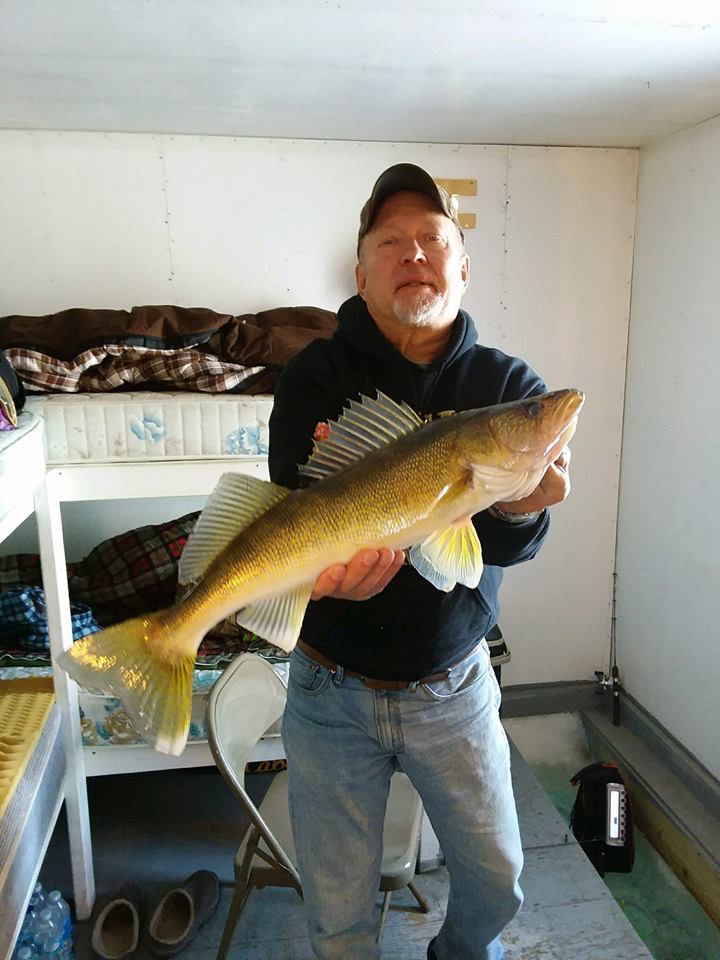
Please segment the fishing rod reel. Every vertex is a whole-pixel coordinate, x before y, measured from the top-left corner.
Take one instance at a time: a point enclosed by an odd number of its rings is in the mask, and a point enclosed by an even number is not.
[[[620,726],[620,692],[621,686],[617,664],[613,664],[609,675],[601,670],[594,671],[597,684],[595,691],[596,695],[603,696],[608,688],[611,690],[613,699],[612,708],[612,717],[614,726]]]

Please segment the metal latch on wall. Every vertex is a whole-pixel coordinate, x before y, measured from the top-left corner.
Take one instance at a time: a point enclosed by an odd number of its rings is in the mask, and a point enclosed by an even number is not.
[[[477,196],[477,179],[460,179],[434,178],[436,184],[442,187],[450,194],[454,197],[463,196]],[[476,226],[476,214],[458,212],[458,221],[462,229],[474,229]]]

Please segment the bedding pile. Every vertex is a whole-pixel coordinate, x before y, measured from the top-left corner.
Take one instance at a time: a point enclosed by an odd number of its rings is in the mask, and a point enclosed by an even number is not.
[[[335,313],[315,307],[282,307],[239,316],[217,313],[211,309],[161,305],[119,310],[75,308],[44,316],[11,315],[0,319],[0,345],[28,392],[104,392],[123,389],[177,389],[211,392],[272,393],[278,373],[293,355],[317,337],[330,338],[336,326]]]

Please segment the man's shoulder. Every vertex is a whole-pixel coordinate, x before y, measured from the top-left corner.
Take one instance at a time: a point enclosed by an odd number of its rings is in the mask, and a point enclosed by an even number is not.
[[[360,361],[360,356],[355,352],[338,336],[332,338],[314,340],[289,360],[281,374],[276,389],[276,395],[283,397],[291,396],[296,399],[301,396],[307,398],[311,396],[322,398],[325,404],[330,397],[344,401],[358,389],[358,378],[362,379],[360,372],[365,367]]]
[[[476,343],[465,355],[463,372],[466,383],[483,398],[483,403],[501,402],[543,392],[545,391],[545,385],[542,379],[524,359],[505,352],[498,348]]]
[[[470,348],[467,354],[468,361],[474,365],[506,371],[528,371],[535,374],[530,366],[523,358],[509,354],[498,348],[477,343]]]
[[[318,338],[312,341],[295,354],[288,362],[285,369],[291,372],[305,369],[320,368],[327,364],[330,359],[344,354],[345,348],[341,339],[335,334],[329,338]]]
[[[510,366],[518,364],[528,366],[522,358],[509,354],[496,347],[482,344],[478,342],[473,345],[468,352],[475,360],[485,362],[496,364],[502,366]]]

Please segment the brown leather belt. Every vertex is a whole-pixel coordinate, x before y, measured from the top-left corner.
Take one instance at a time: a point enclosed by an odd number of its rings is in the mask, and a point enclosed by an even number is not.
[[[402,680],[385,680],[370,678],[346,668],[342,668],[345,676],[359,679],[368,688],[378,690],[396,690],[407,689],[423,683],[445,680],[451,674],[449,669],[412,681]],[[319,664],[332,672],[336,672],[339,665],[318,651],[302,640],[298,640],[297,647],[304,653]]]

